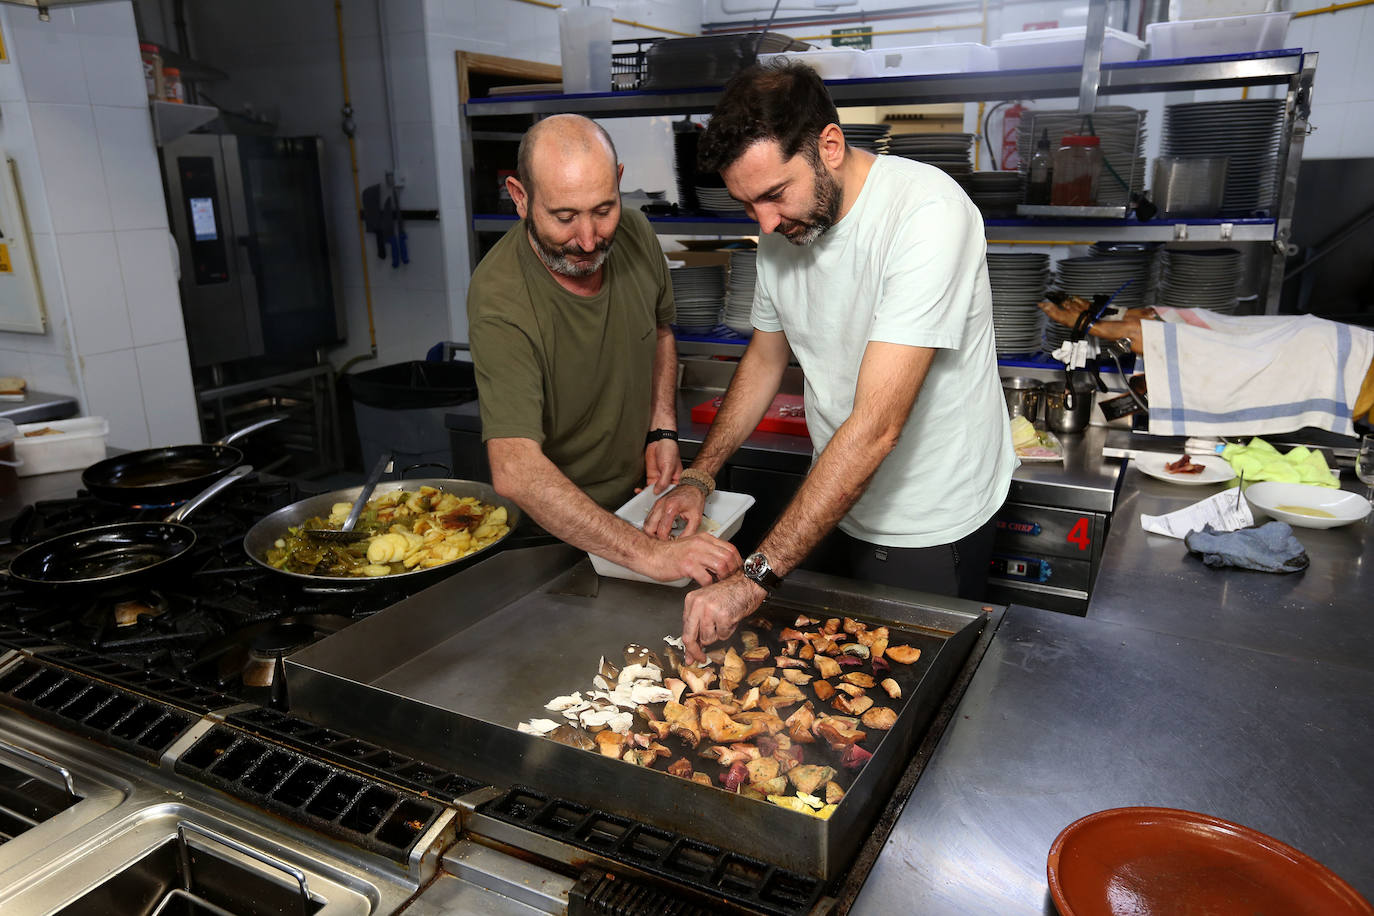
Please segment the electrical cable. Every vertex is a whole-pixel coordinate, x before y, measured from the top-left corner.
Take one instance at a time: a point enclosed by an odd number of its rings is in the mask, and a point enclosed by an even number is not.
[[[990,160],[992,164],[993,170],[1000,170],[1000,166],[991,142],[990,135],[989,126],[992,115],[1000,108],[1007,105],[1011,104],[1016,100],[1006,100],[997,103],[989,108],[983,120],[983,138],[988,149]]]

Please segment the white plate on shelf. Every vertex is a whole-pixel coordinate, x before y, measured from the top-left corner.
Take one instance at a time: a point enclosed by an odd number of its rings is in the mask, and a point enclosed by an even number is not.
[[[1297,527],[1324,529],[1346,525],[1363,519],[1371,510],[1370,502],[1361,495],[1339,489],[1273,481],[1261,481],[1247,486],[1244,496],[1250,505],[1273,518]],[[1315,517],[1290,510],[1299,507],[1311,511],[1326,512],[1325,516]]]
[[[1148,476],[1170,483],[1185,485],[1199,485],[1225,483],[1237,477],[1235,471],[1225,459],[1218,455],[1190,455],[1191,462],[1205,466],[1204,472],[1193,474],[1175,474],[1166,470],[1165,465],[1178,461],[1182,454],[1141,454],[1134,459],[1140,471]]]

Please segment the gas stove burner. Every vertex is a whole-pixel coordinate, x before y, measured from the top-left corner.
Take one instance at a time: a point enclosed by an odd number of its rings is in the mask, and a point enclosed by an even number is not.
[[[206,645],[198,654],[198,666],[213,663],[219,686],[232,689],[236,682],[246,688],[268,689],[272,702],[284,702],[284,686],[281,674],[284,657],[321,639],[353,622],[353,618],[330,614],[299,614],[255,623],[230,632]]]
[[[169,606],[167,599],[155,590],[142,594],[128,597],[114,602],[113,611],[115,626],[121,628],[136,625],[140,618],[156,618],[164,614]]]

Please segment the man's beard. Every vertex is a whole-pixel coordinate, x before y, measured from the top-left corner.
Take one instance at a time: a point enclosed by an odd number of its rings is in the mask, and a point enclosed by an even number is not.
[[[797,246],[808,246],[835,225],[839,217],[841,194],[840,185],[829,173],[821,162],[814,163],[815,175],[815,195],[812,209],[804,221],[783,220],[778,227],[788,241]]]
[[[551,245],[541,237],[532,219],[526,220],[527,230],[536,254],[549,270],[561,275],[574,278],[584,278],[595,274],[604,264],[614,240],[614,234],[603,240],[599,238],[592,251],[587,251],[574,244],[559,247]],[[590,261],[579,262],[572,259],[576,257],[583,257],[593,255]]]

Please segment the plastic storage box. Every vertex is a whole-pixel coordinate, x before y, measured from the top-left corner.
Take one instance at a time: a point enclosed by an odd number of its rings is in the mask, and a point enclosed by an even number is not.
[[[1150,59],[1172,59],[1256,52],[1283,48],[1287,30],[1293,14],[1289,11],[1207,19],[1153,23],[1146,26]]]
[[[816,71],[825,80],[868,78],[874,75],[870,59],[866,52],[850,48],[829,49],[794,52],[787,52],[757,55],[759,64],[766,66],[773,60],[782,58],[806,64]]]
[[[746,512],[755,502],[754,496],[719,490],[712,493],[705,503],[705,515],[700,530],[727,541],[740,530]],[[638,528],[642,527],[653,505],[664,494],[655,494],[651,488],[646,488],[616,511],[616,516]],[[589,554],[593,567],[599,575],[678,587],[688,585],[692,580],[686,577],[668,582],[660,582],[597,556]]]
[[[998,69],[997,54],[991,47],[978,43],[950,43],[868,50],[874,76],[882,77],[967,72],[980,72]]]
[[[992,47],[997,53],[999,69],[1006,70],[1081,65],[1086,41],[1086,26],[1009,33],[992,42]],[[1137,61],[1146,44],[1131,35],[1108,27],[1104,35],[1102,63]]]
[[[1179,21],[1227,17],[1275,12],[1280,5],[1278,0],[1169,0],[1168,21]]]
[[[17,476],[24,477],[85,468],[106,457],[106,444],[109,428],[107,420],[102,417],[85,417],[66,420],[21,424],[17,427],[18,437],[14,440],[15,458],[23,463],[16,469]],[[41,435],[27,435],[42,430],[55,430],[58,432]]]

